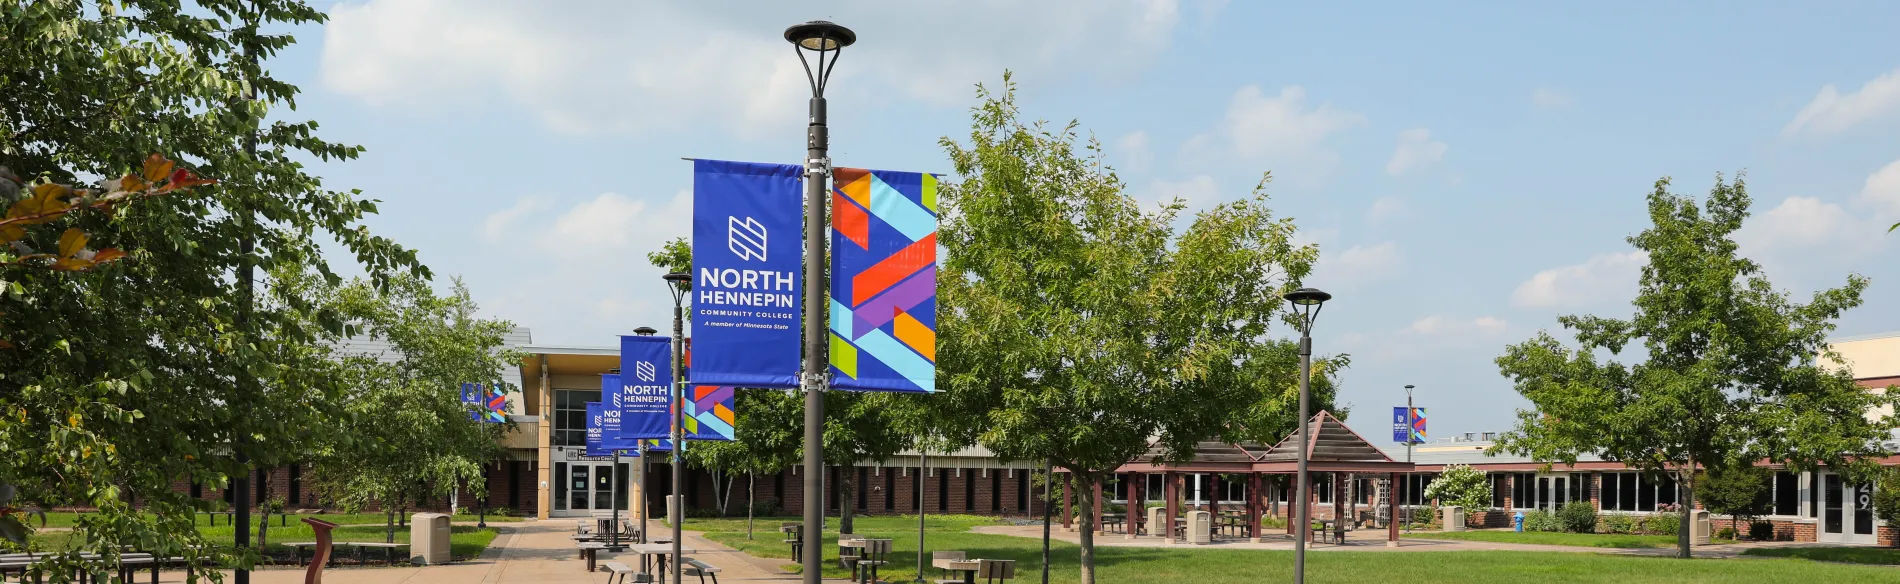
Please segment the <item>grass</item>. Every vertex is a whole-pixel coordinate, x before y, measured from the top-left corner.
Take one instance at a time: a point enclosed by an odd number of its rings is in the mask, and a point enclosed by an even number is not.
[[[1739,581],[1761,584],[1826,581],[1855,582],[1900,580],[1891,568],[1817,563],[1791,559],[1731,560],[1709,559],[1686,560],[1574,552],[1355,552],[1321,551],[1307,555],[1308,573],[1314,583],[1458,583],[1589,582],[1655,584],[1684,582],[1729,584]],[[1161,548],[1097,547],[1097,581],[1122,584],[1274,582],[1291,580],[1291,552],[1280,551]],[[996,523],[981,517],[931,516],[928,528],[929,550],[964,550],[972,557],[1017,560],[1018,581],[1039,581],[1041,567],[1039,539],[969,533],[969,527]],[[754,541],[745,540],[744,520],[688,520],[686,529],[705,530],[709,538],[761,557],[784,558],[789,567],[789,548],[776,529],[785,518],[760,519]],[[880,578],[902,582],[915,577],[916,516],[858,518],[855,531],[860,535],[893,539],[892,569],[881,571]],[[1078,582],[1078,546],[1055,540],[1052,544],[1051,583],[1068,584]],[[836,567],[835,535],[826,537],[826,576],[849,575]],[[926,567],[926,579],[936,579],[937,571]]]
[[[386,517],[383,513],[329,513],[325,514],[289,514],[288,523],[296,525],[301,517],[313,517],[341,525],[368,524],[384,524]],[[45,528],[70,527],[76,524],[78,518],[88,513],[70,512],[47,512]],[[519,522],[523,518],[488,515],[487,522]],[[195,523],[200,526],[208,526],[212,516],[200,513],[195,516]],[[36,528],[39,528],[39,517],[35,515],[29,517],[23,516],[21,520]],[[478,515],[454,515],[453,521],[477,521]],[[274,529],[284,521],[274,513],[271,519],[271,524]],[[218,516],[216,520],[219,526],[226,525],[228,517]],[[254,521],[258,516],[255,512],[252,516]]]
[[[264,554],[281,562],[295,562],[294,549],[282,544],[290,542],[306,542],[315,540],[315,534],[310,526],[298,522],[284,527],[273,523],[267,533],[269,544],[263,550]],[[451,556],[458,560],[472,558],[479,555],[499,533],[495,528],[478,528],[467,525],[451,525],[450,530]],[[385,542],[385,529],[380,519],[375,524],[361,523],[340,526],[331,532],[333,542]],[[31,539],[35,549],[58,551],[69,549],[76,544],[74,533],[69,531],[36,532]],[[212,542],[228,543],[234,539],[234,528],[221,523],[215,527],[200,525],[199,533]],[[396,528],[393,539],[399,543],[408,543],[411,533],[409,528]],[[355,550],[337,550],[339,557],[354,558]],[[381,559],[382,553],[378,550],[372,550],[365,555],[373,559]]]
[[[1891,565],[1900,565],[1900,549],[1892,548],[1857,547],[1780,547],[1752,548],[1744,551],[1742,555],[1766,557],[1795,558],[1823,562],[1834,562],[1860,564]]]
[[[1418,532],[1402,534],[1406,538],[1524,544],[1627,549],[1664,548],[1677,546],[1677,537],[1664,535],[1596,534],[1549,532],[1522,532],[1491,530],[1476,530],[1456,532]]]

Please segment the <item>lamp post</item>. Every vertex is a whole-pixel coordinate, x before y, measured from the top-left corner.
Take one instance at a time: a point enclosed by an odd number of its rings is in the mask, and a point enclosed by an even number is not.
[[[649,503],[646,497],[647,484],[645,480],[645,475],[648,458],[646,448],[646,438],[636,440],[638,460],[636,464],[635,480],[639,494],[638,501],[635,511],[639,528],[634,542],[643,544],[647,542],[645,530],[648,524],[648,509]],[[634,329],[635,334],[641,336],[652,336],[659,331],[651,327],[642,326]]]
[[[855,34],[848,28],[826,21],[812,21],[788,27],[782,36],[793,45],[807,74],[811,90],[807,134],[808,153],[805,162],[805,264],[804,347],[805,365],[801,383],[806,393],[804,457],[803,526],[803,583],[821,584],[822,554],[821,537],[824,517],[823,448],[824,403],[822,393],[827,384],[829,365],[827,353],[825,271],[826,183],[831,171],[824,90],[842,48],[855,43]],[[806,52],[815,53],[817,65],[815,70]],[[831,60],[831,68],[826,63],[827,55]]]
[[[682,582],[682,543],[684,470],[683,465],[683,454],[685,442],[683,435],[683,402],[687,380],[685,375],[683,360],[684,323],[683,302],[690,290],[692,278],[690,273],[675,272],[664,275],[663,279],[668,283],[675,305],[673,327],[672,348],[674,381],[671,396],[671,468],[672,492],[669,510],[673,533],[672,542],[672,582]]]
[[[610,542],[604,549],[611,552],[621,552],[628,548],[621,542],[619,526],[620,511],[618,503],[610,495]],[[610,453],[610,468],[612,472],[611,476],[618,475],[619,469],[621,448],[611,448]],[[618,367],[609,369],[608,373],[617,376],[622,372]],[[619,392],[619,387],[602,389],[606,391]],[[604,442],[607,436],[602,436]],[[603,394],[603,398],[610,397]],[[609,401],[605,403],[613,403]]]
[[[1310,530],[1310,522],[1308,506],[1308,483],[1307,468],[1309,456],[1309,410],[1311,363],[1311,327],[1324,302],[1331,299],[1331,294],[1312,288],[1301,288],[1286,294],[1284,298],[1291,303],[1300,317],[1299,324],[1301,336],[1299,344],[1300,372],[1299,415],[1296,491],[1296,529],[1294,564],[1294,584],[1303,584],[1306,541]]]

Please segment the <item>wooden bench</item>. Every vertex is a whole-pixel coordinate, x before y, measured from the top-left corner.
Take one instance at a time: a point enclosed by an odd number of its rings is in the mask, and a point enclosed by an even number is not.
[[[350,547],[356,550],[358,564],[366,564],[365,554],[367,549],[376,548],[385,549],[385,560],[387,564],[393,565],[393,559],[396,548],[408,548],[408,543],[356,542],[332,542],[330,546],[332,551],[339,547]],[[289,542],[281,545],[293,547],[296,551],[296,555],[299,566],[305,566],[305,549],[311,550],[311,558],[315,556],[315,549],[319,544],[315,542]],[[325,565],[335,566],[335,554],[331,553]]]
[[[636,575],[635,582],[640,582],[644,580],[637,577],[637,573],[634,569],[623,563],[617,562],[605,562],[602,567],[610,574],[606,584],[626,584],[628,575]]]
[[[694,558],[688,557],[682,560],[681,570],[682,578],[686,576],[698,576],[702,584],[706,581],[707,576],[711,575],[713,584],[718,584],[717,574],[721,569]]]

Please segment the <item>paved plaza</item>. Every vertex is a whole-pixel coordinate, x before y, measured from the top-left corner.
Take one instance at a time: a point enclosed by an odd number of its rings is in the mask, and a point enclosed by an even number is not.
[[[492,525],[501,532],[480,559],[440,566],[400,567],[329,568],[324,572],[326,584],[581,584],[599,584],[607,580],[606,572],[586,572],[584,561],[577,559],[574,543],[569,536],[575,532],[574,520],[547,520]],[[696,532],[687,531],[684,546],[711,551],[688,554],[722,569],[719,582],[799,582],[799,578],[778,568],[786,561],[754,558],[703,538]],[[268,568],[252,571],[253,584],[302,584],[306,571],[293,566]],[[599,562],[617,561],[638,567],[639,555],[600,553]],[[166,584],[186,582],[184,572],[162,572],[160,582]],[[655,521],[650,527],[656,534],[669,533],[671,529]],[[148,582],[149,572],[141,573],[138,582]],[[697,578],[687,577],[688,584],[699,582]]]

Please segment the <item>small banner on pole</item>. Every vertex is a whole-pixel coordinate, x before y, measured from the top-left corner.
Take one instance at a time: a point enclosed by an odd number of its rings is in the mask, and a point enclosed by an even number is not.
[[[1400,443],[1423,443],[1426,439],[1426,421],[1424,408],[1409,408],[1411,413],[1408,417],[1408,407],[1393,407],[1393,441]]]
[[[694,381],[711,385],[771,388],[799,388],[803,262],[801,166],[706,160],[694,160],[694,197],[692,310],[695,333],[701,353]]]
[[[932,174],[835,168],[832,198],[830,334],[830,359],[835,389],[863,391],[935,392],[937,178]]]
[[[731,386],[691,385],[689,389],[686,415],[682,418],[685,425],[683,431],[688,440],[713,440],[730,441],[735,439],[736,408],[736,388]],[[687,379],[692,380],[693,338],[687,338],[684,343],[685,349],[684,359]]]
[[[670,338],[647,336],[622,336],[620,352],[620,388],[603,394],[612,396],[610,406],[618,409],[621,413],[620,437],[628,439],[646,439],[670,437],[670,384],[673,378]]]
[[[465,404],[478,406],[469,413],[472,420],[487,423],[506,423],[506,397],[499,384],[462,383],[460,391],[460,401]]]

